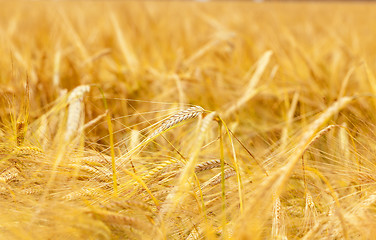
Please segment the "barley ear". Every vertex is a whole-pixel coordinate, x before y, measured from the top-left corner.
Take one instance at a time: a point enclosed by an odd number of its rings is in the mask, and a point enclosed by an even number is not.
[[[158,128],[148,136],[148,139],[152,139],[167,130],[186,120],[191,119],[193,119],[199,116],[205,111],[202,107],[198,106],[194,106],[179,112],[164,120]]]
[[[68,103],[69,105],[68,110],[67,127],[66,125],[65,140],[67,141],[71,139],[77,132],[82,125],[84,121],[84,115],[83,113],[84,109],[83,98],[85,94],[86,93],[90,91],[90,86],[86,85],[82,85],[75,88],[71,93],[68,98]]]
[[[308,190],[306,190],[305,197],[305,208],[304,212],[305,218],[304,218],[306,222],[305,223],[308,229],[313,227],[316,224],[317,220],[318,213],[314,204],[312,196]]]
[[[274,202],[273,207],[273,213],[272,232],[272,239],[280,239],[287,240],[287,237],[285,231],[284,219],[281,202],[279,197],[277,197]]]
[[[221,160],[219,159],[214,159],[216,160],[212,160],[200,163],[201,164],[196,165],[195,170],[196,174],[197,173],[208,170],[215,168],[217,168],[221,166]]]

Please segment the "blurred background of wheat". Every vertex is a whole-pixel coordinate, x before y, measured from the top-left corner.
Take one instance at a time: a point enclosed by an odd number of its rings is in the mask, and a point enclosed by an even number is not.
[[[318,3],[180,2],[84,2],[2,1],[0,11],[0,207],[0,239],[206,239],[372,239],[376,234],[375,139],[376,83],[376,5],[369,3]],[[217,123],[219,118],[201,111],[184,118],[195,118],[168,129],[183,113],[161,124],[163,119],[193,105],[216,112],[236,138]]]

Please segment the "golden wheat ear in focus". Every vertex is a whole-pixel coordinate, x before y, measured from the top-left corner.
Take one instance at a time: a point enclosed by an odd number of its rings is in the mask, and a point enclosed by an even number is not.
[[[376,121],[375,6],[368,2],[338,2],[313,3],[197,1],[41,1],[31,5],[25,2],[4,0],[0,8],[0,160],[0,239],[104,239],[373,239],[376,234],[376,184]]]

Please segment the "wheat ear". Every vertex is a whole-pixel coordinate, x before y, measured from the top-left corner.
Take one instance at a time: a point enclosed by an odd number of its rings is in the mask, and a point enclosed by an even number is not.
[[[0,183],[3,182],[3,183],[11,181],[17,178],[20,172],[17,168],[12,166],[7,169],[4,170],[0,175]]]
[[[306,190],[305,203],[305,208],[304,212],[306,223],[309,228],[313,226],[316,222],[316,219],[318,214],[313,201],[312,195]]]
[[[68,103],[69,105],[68,110],[68,114],[67,125],[65,135],[65,140],[67,141],[71,139],[79,128],[81,123],[83,122],[83,108],[84,110],[83,100],[84,94],[90,91],[90,86],[88,85],[83,85],[75,88],[71,93],[68,98]]]
[[[24,142],[26,131],[26,127],[27,129],[26,123],[23,121],[18,121],[16,124],[17,135],[16,140],[17,146],[22,146],[20,145]]]
[[[167,160],[160,163],[151,169],[147,171],[145,175],[142,178],[142,180],[147,181],[153,178],[154,178],[161,173],[162,170],[168,167],[173,164],[176,164],[177,162],[177,160],[176,160],[172,158],[172,159]]]
[[[81,162],[85,163],[89,165],[98,166],[103,166],[110,165],[111,163],[111,157],[106,155],[90,155],[92,156],[86,156],[81,158],[83,159],[74,158],[72,159],[72,163],[81,163]]]
[[[207,170],[214,169],[212,168],[217,168],[221,166],[221,160],[219,159],[214,159],[209,161],[203,162],[199,164],[195,167],[195,172],[198,173]]]
[[[273,213],[272,232],[272,239],[280,239],[287,240],[287,238],[285,235],[285,227],[283,223],[283,218],[281,202],[279,197],[277,197],[273,205]]]
[[[97,179],[105,181],[111,179],[112,175],[112,172],[108,170],[108,169],[104,167],[100,167],[92,166],[84,164],[70,164],[69,166],[73,168],[78,169],[81,171],[91,174],[89,178],[93,177]]]
[[[222,174],[221,172],[216,175],[201,185],[202,190],[203,189],[210,186],[214,186],[220,183],[221,183],[222,179]],[[236,171],[234,169],[230,168],[229,168],[224,171],[224,179],[227,179],[235,175],[236,175]]]
[[[73,192],[70,193],[64,196],[63,197],[64,200],[68,200],[69,201],[78,199],[84,197],[88,197],[97,196],[99,195],[98,190],[97,188],[87,188],[85,187],[77,191]]]
[[[202,115],[205,111],[202,107],[198,106],[194,106],[192,107],[187,109],[179,112],[169,117],[163,121],[159,127],[146,138],[136,146],[133,148],[128,152],[122,156],[121,155],[121,159],[125,159],[120,162],[120,166],[126,163],[126,160],[129,160],[130,155],[131,156],[151,141],[156,137],[165,131],[170,129],[180,123],[186,120],[196,118]]]
[[[39,186],[35,186],[35,187],[28,188],[21,190],[21,194],[30,195],[37,195],[42,193],[43,192],[43,188]]]
[[[14,155],[19,156],[25,157],[26,156],[34,158],[44,158],[45,156],[43,150],[37,147],[16,147],[15,149],[14,147],[12,154],[16,154]]]
[[[198,106],[194,106],[179,112],[171,116],[162,122],[159,128],[158,128],[147,138],[151,139],[163,132],[184,121],[189,119],[193,119],[199,116],[205,111],[202,107]]]

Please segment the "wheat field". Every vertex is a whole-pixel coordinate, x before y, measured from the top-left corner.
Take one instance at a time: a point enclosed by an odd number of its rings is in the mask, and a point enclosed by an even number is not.
[[[0,1],[0,239],[376,239],[376,19],[376,4],[364,2],[320,2],[255,3],[243,1],[194,2],[181,1]]]

